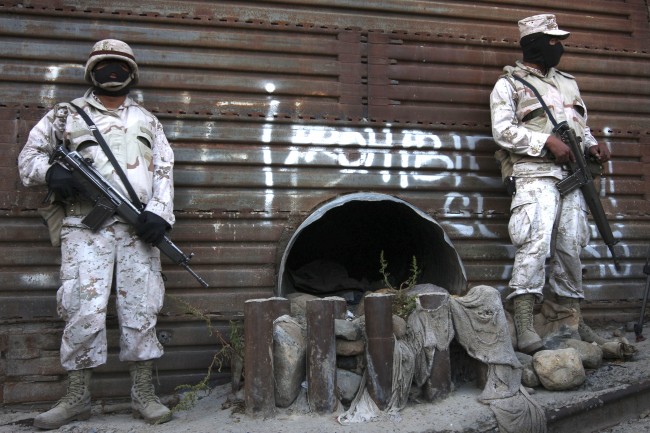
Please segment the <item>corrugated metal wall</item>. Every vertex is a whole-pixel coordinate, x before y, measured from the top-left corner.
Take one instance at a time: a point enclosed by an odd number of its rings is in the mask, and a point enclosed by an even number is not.
[[[218,1],[107,1],[99,3],[66,0],[28,1],[0,1],[0,258],[0,375],[4,379],[0,400],[6,403],[54,400],[63,392],[58,354],[61,325],[55,311],[59,257],[35,211],[46,192],[22,187],[14,163],[31,127],[54,102],[69,100],[85,91],[82,65],[94,41],[109,37],[126,40],[134,48],[141,71],[141,85],[133,95],[158,115],[176,152],[177,222],[172,238],[184,251],[197,253],[191,266],[212,285],[205,291],[182,269],[166,264],[168,299],[158,328],[170,338],[159,366],[163,393],[201,378],[219,345],[202,320],[190,315],[172,298],[179,298],[204,310],[220,330],[227,333],[228,319],[241,318],[244,300],[274,295],[277,263],[292,232],[317,206],[345,192],[370,191],[394,195],[425,211],[443,226],[462,258],[470,284],[486,283],[502,289],[508,281],[513,254],[507,235],[508,204],[492,154],[496,148],[490,137],[488,95],[502,67],[519,58],[517,19],[540,12],[556,12],[562,27],[572,31],[561,67],[577,76],[590,111],[590,123],[598,139],[611,145],[614,156],[605,178],[603,203],[619,243],[624,270],[616,272],[601,241],[594,238],[584,253],[589,315],[636,321],[646,280],[642,270],[650,234],[650,179],[650,68],[648,10],[645,0],[572,2],[553,0],[434,1],[384,0],[364,3],[350,0]],[[96,374],[95,397],[128,395],[126,368],[117,361],[115,318],[111,316],[110,359]],[[226,380],[226,370],[216,376]]]

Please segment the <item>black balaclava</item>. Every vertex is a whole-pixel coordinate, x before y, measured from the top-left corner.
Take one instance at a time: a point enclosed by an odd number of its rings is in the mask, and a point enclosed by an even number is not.
[[[559,41],[552,45],[548,42],[555,37],[549,35],[537,33],[523,37],[520,42],[523,52],[523,61],[535,64],[541,67],[546,71],[553,67],[557,66],[564,51],[562,44]]]
[[[110,62],[100,69],[94,69],[92,73],[95,83],[94,90],[95,94],[111,96],[122,96],[128,94],[130,90],[131,74],[130,69],[125,71],[122,67],[123,62],[117,61]],[[111,74],[115,74],[115,78],[111,78]]]

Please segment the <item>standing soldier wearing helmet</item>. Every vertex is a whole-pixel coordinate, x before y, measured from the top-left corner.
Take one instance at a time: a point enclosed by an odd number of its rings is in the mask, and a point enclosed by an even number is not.
[[[538,97],[521,79],[533,85],[558,124],[566,120],[586,150],[602,164],[611,158],[607,146],[598,144],[587,125],[587,111],[574,77],[556,69],[563,52],[562,42],[570,33],[559,29],[554,14],[541,14],[519,20],[520,42],[523,53],[523,61],[517,61],[515,66],[505,66],[503,75],[496,82],[490,97],[491,116],[493,137],[500,148],[496,155],[501,164],[502,176],[514,186],[509,225],[510,237],[516,249],[513,271],[509,286],[512,292],[507,299],[513,299],[518,350],[531,354],[542,347],[542,340],[533,328],[533,309],[535,301],[542,299],[542,290],[545,284],[545,261],[550,256],[549,285],[559,304],[574,309],[580,314],[579,302],[584,298],[580,252],[590,239],[585,200],[579,188],[561,197],[555,184],[569,175],[566,163],[575,159],[568,146],[553,133],[554,126]],[[580,315],[578,332],[583,340],[601,344],[605,341],[586,325]]]
[[[62,366],[68,373],[68,392],[53,408],[35,418],[34,426],[44,429],[54,429],[72,421],[89,419],[91,411],[90,379],[92,370],[107,361],[106,318],[108,298],[114,281],[120,336],[120,360],[130,363],[132,405],[134,416],[141,416],[149,423],[162,423],[171,420],[172,413],[155,395],[152,380],[152,361],[162,356],[163,350],[155,331],[157,316],[163,304],[164,291],[159,250],[154,246],[173,225],[173,153],[158,119],[128,96],[129,91],[138,81],[138,68],[131,48],[123,41],[108,39],[94,44],[85,67],[85,80],[93,85],[84,96],[71,101],[92,119],[132,188],[131,195],[88,125],[71,104],[61,102],[32,129],[17,160],[22,182],[27,186],[46,184],[65,210],[60,237],[62,260],[60,273],[61,285],[57,293],[57,311],[65,323],[60,352]],[[49,159],[55,147],[61,143],[87,160],[126,198],[135,194],[144,207],[137,225],[131,226],[116,216],[109,218],[95,233],[81,222],[93,207],[80,192],[80,187],[69,171],[59,164],[51,164]]]

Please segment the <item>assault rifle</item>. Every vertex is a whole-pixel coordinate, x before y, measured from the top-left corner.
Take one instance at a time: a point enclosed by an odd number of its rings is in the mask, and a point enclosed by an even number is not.
[[[614,237],[608,222],[593,181],[593,177],[587,165],[585,155],[578,142],[575,132],[571,129],[566,121],[562,121],[555,126],[553,132],[558,134],[564,143],[568,145],[575,158],[576,162],[570,162],[569,164],[571,175],[556,184],[559,191],[562,196],[580,188],[600,234],[608,248],[611,254],[616,269],[620,271],[621,268],[613,247],[618,241]]]
[[[141,212],[131,201],[126,198],[117,190],[89,163],[77,151],[70,151],[63,145],[58,145],[50,159],[50,163],[58,163],[71,172],[73,176],[83,188],[82,194],[92,201],[94,206],[90,213],[81,222],[94,232],[98,230],[106,220],[116,214],[122,218],[130,225],[135,225]],[[207,283],[188,266],[193,254],[187,255],[180,250],[170,239],[166,234],[160,241],[154,245],[176,264],[181,266],[186,270],[204,287],[208,287]]]

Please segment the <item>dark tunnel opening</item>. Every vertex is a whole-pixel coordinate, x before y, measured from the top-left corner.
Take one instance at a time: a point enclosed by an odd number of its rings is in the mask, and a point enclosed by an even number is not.
[[[428,215],[402,200],[388,195],[371,193],[356,193],[343,196],[325,204],[309,216],[293,234],[284,252],[278,273],[278,296],[284,296],[294,292],[303,292],[324,296],[342,296],[350,301],[351,291],[358,296],[367,291],[386,287],[380,270],[382,253],[387,266],[386,271],[391,285],[396,288],[412,275],[412,265],[414,257],[419,271],[418,284],[430,283],[441,287],[453,294],[463,294],[466,289],[466,278],[464,269],[457,253],[441,226]]]

